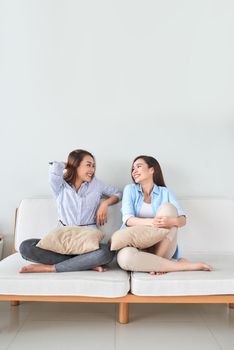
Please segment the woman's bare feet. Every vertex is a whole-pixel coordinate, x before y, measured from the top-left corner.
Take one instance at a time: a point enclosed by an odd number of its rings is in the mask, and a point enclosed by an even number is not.
[[[165,271],[153,272],[155,271],[150,272],[149,271],[150,275],[159,275],[163,274],[167,272],[171,272],[188,271],[211,271],[213,270],[211,266],[207,264],[202,262],[192,263],[185,259],[180,259],[175,262],[171,261],[166,261],[165,258],[163,262],[161,265],[161,269]]]
[[[98,266],[92,269],[95,271],[100,272],[106,272],[107,270],[107,268],[103,266]]]
[[[180,259],[176,262],[179,266],[180,264],[180,270],[177,271],[211,271],[213,270],[211,266],[207,264],[202,262],[192,263],[185,259]]]
[[[31,273],[48,272],[56,272],[55,267],[54,265],[35,264],[34,264],[29,264],[29,265],[22,267],[19,272],[22,273]]]
[[[54,265],[35,264],[29,264],[29,265],[22,267],[20,271],[18,272],[23,273],[31,273],[48,272],[56,272],[55,267]],[[103,266],[99,266],[92,269],[95,271],[102,272],[106,272],[107,270],[107,268]]]

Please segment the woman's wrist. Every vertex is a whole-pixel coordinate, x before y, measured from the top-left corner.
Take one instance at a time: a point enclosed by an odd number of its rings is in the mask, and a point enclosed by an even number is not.
[[[102,201],[100,205],[108,207],[110,204],[108,199],[107,199],[103,201]]]
[[[114,195],[104,200],[102,203],[104,203],[104,205],[109,206],[118,202],[119,201],[119,197]]]

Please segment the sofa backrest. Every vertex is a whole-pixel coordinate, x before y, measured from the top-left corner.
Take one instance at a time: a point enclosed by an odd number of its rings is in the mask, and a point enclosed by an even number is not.
[[[184,198],[178,200],[185,211],[187,216],[187,225],[179,230],[178,242],[182,252],[211,252],[209,253],[221,252],[234,253],[234,200],[218,198]],[[41,238],[50,230],[56,227],[58,223],[56,204],[54,198],[32,198],[22,200],[17,212],[17,218],[15,232],[15,249],[18,251],[19,246],[22,241],[29,238]],[[105,234],[105,239],[108,240],[112,233],[121,227],[121,212],[120,214],[121,202],[108,208],[108,221],[102,228]]]
[[[190,198],[178,199],[187,216],[187,225],[180,229],[178,237],[178,242],[184,252],[207,252],[214,253],[219,252],[234,253],[234,200],[223,198],[202,197],[204,198]]]

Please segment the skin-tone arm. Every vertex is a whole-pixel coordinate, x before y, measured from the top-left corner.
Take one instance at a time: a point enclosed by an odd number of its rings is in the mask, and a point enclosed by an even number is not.
[[[110,197],[102,202],[99,207],[96,214],[96,221],[98,225],[104,225],[107,221],[107,214],[108,206],[116,203],[119,201],[119,197],[114,195]]]
[[[184,226],[186,223],[186,218],[185,216],[171,217],[161,216],[163,217],[147,218],[143,218],[131,217],[127,220],[126,225],[129,226],[143,225],[148,226],[153,226],[161,228],[167,228],[169,229],[175,226],[180,227]]]

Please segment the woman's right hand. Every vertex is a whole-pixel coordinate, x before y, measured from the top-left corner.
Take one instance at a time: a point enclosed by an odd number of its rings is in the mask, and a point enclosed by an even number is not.
[[[159,228],[163,228],[170,229],[175,226],[178,226],[177,217],[172,217],[162,216],[160,217],[155,217],[153,220],[153,226]]]
[[[96,223],[101,226],[105,224],[107,221],[107,214],[108,206],[105,202],[104,200],[100,205],[97,211],[96,216]]]

